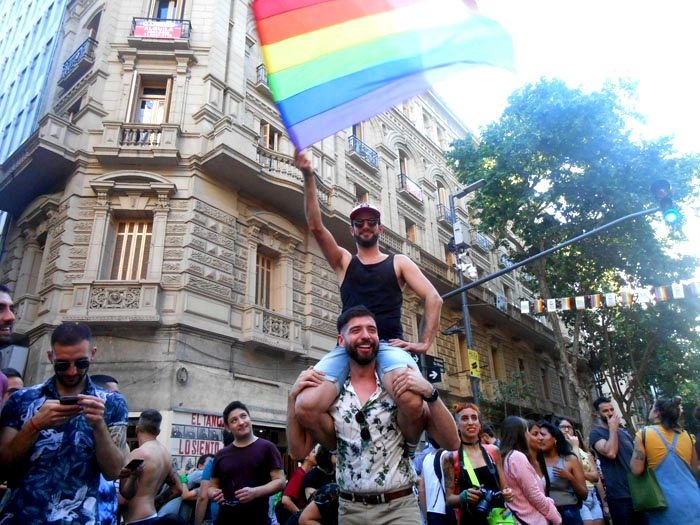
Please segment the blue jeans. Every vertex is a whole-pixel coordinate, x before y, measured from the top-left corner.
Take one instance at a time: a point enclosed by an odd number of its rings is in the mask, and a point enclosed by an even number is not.
[[[611,518],[615,525],[645,525],[648,523],[644,513],[634,511],[631,498],[608,498],[608,505]],[[689,525],[687,524],[678,524],[681,525]]]
[[[323,357],[313,368],[325,374],[325,379],[336,383],[336,387],[339,392],[348,377],[350,365],[349,363],[350,359],[344,347],[340,346],[336,346],[333,350]],[[381,340],[379,346],[376,360],[377,368],[377,373],[381,382],[384,374],[396,369],[408,366],[417,369],[416,363],[409,353],[401,348],[392,346],[386,340]]]
[[[562,525],[584,525],[580,514],[580,511],[577,505],[563,505],[557,507],[562,519]]]

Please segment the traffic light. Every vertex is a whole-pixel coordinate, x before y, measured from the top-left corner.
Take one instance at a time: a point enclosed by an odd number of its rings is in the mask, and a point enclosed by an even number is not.
[[[674,227],[681,221],[681,214],[675,206],[672,200],[670,183],[665,180],[657,180],[652,184],[650,189],[652,193],[657,201],[664,220],[669,226]]]

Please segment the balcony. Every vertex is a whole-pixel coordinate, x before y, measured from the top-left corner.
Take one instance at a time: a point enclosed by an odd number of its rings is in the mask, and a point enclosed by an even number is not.
[[[87,38],[69,58],[63,64],[61,77],[58,82],[59,86],[64,89],[68,89],[79,79],[92,68],[95,58],[95,52],[98,42],[92,38]]]
[[[423,193],[421,188],[419,184],[408,177],[406,174],[400,173],[398,180],[399,191],[404,193],[408,195],[414,199],[422,204],[423,202]]]
[[[480,232],[476,231],[473,240],[472,245],[480,250],[485,253],[487,253],[490,251],[491,245],[490,241],[485,235]]]
[[[452,217],[449,206],[441,203],[436,206],[437,219],[448,226],[452,226]]]
[[[255,87],[258,92],[270,98],[272,94],[268,83],[268,81],[265,64],[259,64],[256,69]]]
[[[175,164],[179,158],[178,146],[179,138],[179,126],[172,124],[154,124],[103,122],[103,134],[101,144],[95,147],[94,151],[103,162],[116,158],[127,163],[131,159],[139,162],[148,161],[157,164]]]
[[[133,18],[131,34],[128,39],[129,44],[133,47],[143,49],[189,49],[190,45],[189,41],[191,34],[191,24],[189,20],[169,19],[139,18]]]
[[[75,283],[73,293],[72,304],[63,320],[70,321],[96,322],[105,324],[120,323],[151,325],[157,325],[161,322],[158,303],[161,293],[160,283],[139,281],[97,281],[89,283]]]
[[[289,317],[269,310],[257,305],[251,305],[243,310],[240,341],[251,348],[263,347],[290,352],[294,354],[303,355],[307,354],[302,341],[302,332],[301,323]]]
[[[379,168],[379,157],[377,152],[363,142],[355,135],[351,135],[348,139],[348,152],[350,157],[360,161],[362,163],[376,172]]]

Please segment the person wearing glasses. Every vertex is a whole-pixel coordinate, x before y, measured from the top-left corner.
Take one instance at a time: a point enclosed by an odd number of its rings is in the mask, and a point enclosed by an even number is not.
[[[350,357],[350,371],[332,408],[333,430],[330,435],[322,436],[323,440],[337,450],[336,477],[340,492],[339,522],[345,525],[365,525],[375,523],[421,524],[420,510],[412,488],[416,482],[416,474],[408,452],[407,441],[398,427],[398,405],[379,381],[376,362],[379,345],[378,328],[373,313],[360,304],[346,310],[338,318],[338,343]],[[314,444],[314,436],[300,424],[294,414],[293,407],[300,392],[324,382],[323,375],[314,368],[301,373],[291,389],[288,402],[287,437],[289,448],[307,453]],[[457,433],[454,420],[442,401],[437,396],[429,402],[430,408],[423,412],[417,423],[434,435],[439,431]],[[394,385],[398,395],[408,390],[422,397],[428,397],[433,390],[432,384],[418,374],[403,375]]]
[[[8,483],[11,493],[0,510],[0,521],[5,525],[55,523],[91,524],[99,521],[98,506],[100,474],[110,481],[117,478],[124,464],[124,448],[128,418],[127,404],[123,395],[96,387],[87,374],[96,354],[90,327],[81,323],[62,323],[51,334],[48,356],[55,374],[44,383],[18,391],[9,398],[0,418],[0,468],[16,475]]]
[[[303,175],[306,219],[309,228],[340,284],[340,290],[343,312],[352,306],[365,305],[376,317],[380,343],[377,364],[379,376],[385,388],[398,405],[398,425],[414,450],[420,436],[420,415],[424,408],[424,399],[408,390],[399,395],[393,384],[399,375],[408,374],[408,368],[417,369],[416,363],[408,352],[420,354],[426,353],[434,341],[439,327],[442,299],[434,287],[413,261],[403,254],[388,254],[380,252],[378,240],[383,231],[380,210],[366,201],[361,203],[350,212],[350,233],[354,238],[357,250],[355,256],[339,245],[333,235],[323,224],[314,174],[310,160],[300,151],[295,152],[295,163]],[[313,433],[323,429],[326,434],[333,429],[328,411],[345,381],[349,368],[349,359],[343,348],[338,346],[316,364],[315,369],[325,374],[325,381],[318,386],[307,388],[298,399],[294,410],[301,423]],[[403,289],[406,284],[424,303],[424,325],[419,342],[409,342],[404,339],[401,321]],[[456,448],[459,443],[456,434],[444,440],[441,434],[433,437],[445,449]]]

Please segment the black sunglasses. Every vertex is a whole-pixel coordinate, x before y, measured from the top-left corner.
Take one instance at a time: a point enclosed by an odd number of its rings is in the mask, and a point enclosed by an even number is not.
[[[360,228],[364,226],[364,224],[368,224],[371,227],[375,227],[380,223],[379,219],[354,219],[352,222],[354,227],[356,228]]]
[[[76,369],[81,370],[85,370],[89,368],[90,364],[89,358],[81,358],[74,361],[61,360],[57,360],[53,362],[53,367],[56,372],[65,372],[70,368],[71,364],[75,365]]]
[[[367,420],[363,411],[358,411],[355,415],[355,421],[361,425],[360,436],[363,441],[371,441],[371,435],[368,426]]]

